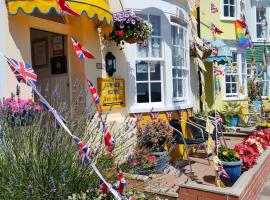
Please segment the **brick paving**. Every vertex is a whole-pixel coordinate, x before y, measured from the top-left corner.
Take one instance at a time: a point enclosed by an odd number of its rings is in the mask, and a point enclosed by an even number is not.
[[[270,200],[270,177],[269,175],[268,178],[261,191],[259,195],[258,196],[257,200]],[[269,174],[270,175],[270,171]]]

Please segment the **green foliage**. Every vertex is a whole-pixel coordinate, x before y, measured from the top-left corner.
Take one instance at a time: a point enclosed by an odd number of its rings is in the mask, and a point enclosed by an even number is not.
[[[53,126],[53,120],[47,114],[42,112],[39,117],[35,118],[34,123],[26,126],[22,126],[14,127],[7,124],[4,119],[2,113],[0,113],[0,125],[2,129],[0,140],[0,199],[66,199],[74,193],[79,193],[87,191],[91,191],[88,195],[90,199],[97,199],[99,195],[97,191],[99,184],[98,178],[92,170],[90,166],[81,166],[79,161],[78,148],[76,144],[71,137],[69,137],[63,129],[55,130]],[[67,120],[70,125],[71,131],[88,143],[91,148],[95,148],[97,139],[95,138],[97,134],[96,122],[86,120],[86,115],[79,112],[73,111],[74,115],[77,119]],[[99,159],[105,151],[101,148],[96,158],[98,160],[97,165],[98,169],[102,172],[113,165],[113,160],[108,160],[107,158]]]
[[[238,153],[232,149],[229,148],[223,145],[219,148],[218,155],[218,156],[221,161],[229,162],[234,161],[239,161],[240,159],[240,157]]]
[[[169,124],[162,119],[158,119],[156,120],[151,120],[147,121],[147,123],[138,127],[138,135],[137,133],[138,141],[138,148],[143,149],[147,149],[153,152],[160,152],[164,151],[164,147],[172,141],[173,135],[172,136],[173,131]]]
[[[239,116],[241,113],[241,106],[239,102],[232,102],[231,101],[227,102],[224,106],[224,112],[226,117]]]
[[[262,95],[261,92],[261,86],[259,82],[255,82],[251,80],[248,80],[248,96],[251,101],[259,100],[261,95]]]

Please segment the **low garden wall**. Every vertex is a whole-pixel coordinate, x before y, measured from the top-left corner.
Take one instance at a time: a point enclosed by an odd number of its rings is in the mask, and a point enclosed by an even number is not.
[[[241,176],[233,186],[229,188],[221,188],[213,186],[209,186],[195,183],[193,182],[180,185],[179,194],[179,199],[182,200],[255,200],[258,194],[261,190],[269,174],[270,168],[270,148],[269,148],[258,158],[257,163],[254,167],[241,175]]]

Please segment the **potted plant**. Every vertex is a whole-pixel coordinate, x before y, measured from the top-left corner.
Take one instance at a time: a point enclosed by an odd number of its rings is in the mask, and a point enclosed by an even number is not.
[[[156,159],[155,160],[155,164],[158,169],[153,169],[156,171],[162,171],[166,166],[166,164],[168,160],[167,152],[165,150],[167,145],[168,145],[172,142],[173,138],[173,131],[169,124],[164,120],[162,119],[158,119],[156,120],[150,120],[145,123],[145,124],[138,127],[137,140],[138,138],[137,146],[137,157],[139,157],[138,155],[142,155],[142,153],[140,153],[140,149],[144,154],[145,159],[146,158],[147,162],[151,162],[152,159],[153,161],[153,155]],[[149,152],[149,155],[145,155],[145,152]]]
[[[229,178],[220,177],[226,186],[230,186],[234,184],[240,176],[241,175],[242,167],[242,160],[240,159],[240,155],[234,150],[222,145],[219,149],[218,154],[218,156],[222,163],[224,169],[229,176]]]
[[[114,21],[113,29],[109,36],[104,36],[109,40],[116,41],[117,45],[122,44],[124,44],[124,42],[131,43],[141,43],[147,40],[152,32],[152,28],[151,24],[145,21],[141,18],[137,16],[136,15],[133,11],[127,10],[129,11],[125,11],[114,13],[113,16],[113,23]]]
[[[239,116],[241,113],[241,107],[240,103],[236,102],[227,102],[224,107],[224,111],[226,118],[228,121],[230,126],[234,127],[238,126],[239,120],[240,119]]]
[[[257,112],[260,112],[261,110],[261,101],[260,103],[261,95],[261,87],[259,83],[260,82],[255,82],[251,80],[248,80],[248,96],[253,105],[256,107]]]

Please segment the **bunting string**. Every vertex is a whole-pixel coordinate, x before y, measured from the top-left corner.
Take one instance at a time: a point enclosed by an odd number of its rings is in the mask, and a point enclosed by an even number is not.
[[[90,165],[100,179],[104,182],[116,199],[120,200],[122,199],[118,192],[113,189],[110,184],[106,182],[106,181],[99,171],[96,167],[94,163],[91,161],[92,153],[90,153],[91,149],[83,142],[76,136],[72,134],[72,133],[62,119],[58,113],[48,102],[40,93],[37,89],[35,84],[37,77],[34,78],[34,80],[31,80],[31,74],[34,73],[32,68],[28,65],[27,65],[23,62],[19,62],[13,59],[10,59],[4,56],[5,59],[14,73],[16,74],[20,74],[19,79],[17,75],[16,77],[19,82],[23,80],[26,84],[30,86],[40,99],[47,107],[48,109],[54,116],[58,122],[65,130],[69,135],[71,137],[76,141],[80,148],[80,155],[82,164],[90,164]],[[27,69],[30,72],[26,73]]]

